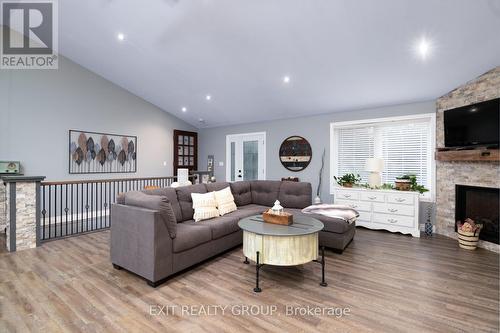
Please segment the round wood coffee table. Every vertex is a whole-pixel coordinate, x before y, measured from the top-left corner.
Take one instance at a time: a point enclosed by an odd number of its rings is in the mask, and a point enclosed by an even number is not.
[[[248,258],[256,262],[256,283],[255,292],[260,292],[259,281],[259,270],[264,265],[291,266],[304,264],[312,261],[319,262],[322,266],[322,275],[321,286],[327,286],[325,279],[325,271],[324,248],[322,248],[322,256],[321,260],[317,260],[319,243],[318,238],[318,232],[324,228],[323,223],[316,219],[305,216],[294,216],[294,222],[291,226],[273,224],[264,222],[261,215],[255,215],[240,220],[238,224],[243,231],[243,252],[245,256],[245,264],[249,263]]]

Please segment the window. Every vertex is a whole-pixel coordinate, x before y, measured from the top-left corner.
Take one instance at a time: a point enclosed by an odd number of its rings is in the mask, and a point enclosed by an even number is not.
[[[433,191],[434,147],[434,125],[435,117],[434,114],[392,118],[386,118],[353,122],[331,123],[331,173],[337,176],[349,173],[360,174],[362,182],[366,183],[368,179],[368,172],[364,171],[366,159],[370,157],[381,157],[384,161],[384,170],[381,175],[383,183],[393,183],[396,177],[407,173],[416,174],[418,183]],[[331,176],[332,191],[335,183]],[[426,195],[431,198],[432,193]]]

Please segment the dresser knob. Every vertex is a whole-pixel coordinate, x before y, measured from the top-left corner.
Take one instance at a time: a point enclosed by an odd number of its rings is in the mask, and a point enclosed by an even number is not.
[[[377,198],[376,196],[372,196],[368,197],[369,199],[373,200]]]
[[[398,220],[390,218],[389,220],[388,218],[388,222],[392,223],[396,223]]]
[[[356,208],[359,206],[355,205],[350,205],[351,208]]]
[[[348,194],[344,194],[344,197],[349,198],[352,196]]]
[[[399,198],[394,199],[398,202],[403,202],[407,199]]]
[[[399,210],[397,209],[389,208],[388,211],[392,213],[396,212]]]

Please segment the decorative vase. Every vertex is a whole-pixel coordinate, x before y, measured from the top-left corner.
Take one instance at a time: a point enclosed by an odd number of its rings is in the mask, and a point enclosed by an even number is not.
[[[429,221],[428,220],[425,224],[425,234],[428,236],[432,236],[433,230],[433,226],[431,222]]]
[[[353,187],[353,183],[344,183],[342,186],[344,187],[351,188]]]
[[[322,202],[320,197],[318,196],[317,195],[314,199],[314,204],[321,204]]]

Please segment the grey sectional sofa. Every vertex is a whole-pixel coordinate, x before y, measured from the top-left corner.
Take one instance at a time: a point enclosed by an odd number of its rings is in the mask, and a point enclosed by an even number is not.
[[[270,181],[242,181],[233,183],[222,183],[200,184],[176,188],[167,188],[141,191],[147,195],[141,195],[143,203],[145,197],[148,203],[143,205],[133,203],[127,205],[123,196],[111,207],[111,260],[115,268],[119,269],[123,268],[146,279],[149,285],[155,287],[163,282],[170,276],[204,260],[242,244],[242,232],[238,226],[238,221],[242,218],[261,213],[273,205],[277,198],[286,210],[295,214],[302,214],[301,209],[311,205],[312,192],[310,183]],[[237,211],[209,220],[194,223],[191,193],[204,193],[223,189],[230,186],[238,208]],[[319,244],[341,253],[354,237],[355,225],[345,223],[344,221],[319,215],[310,215],[322,221],[326,227],[319,234]],[[169,204],[172,208],[169,215],[161,213],[159,209],[154,209],[156,201],[162,205]],[[149,195],[161,196],[161,200],[156,196],[149,199]]]

